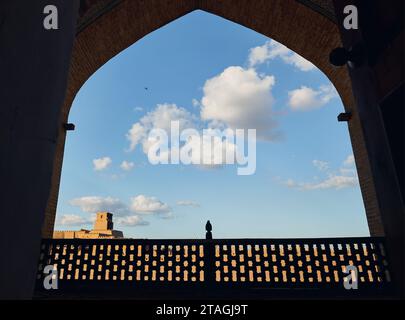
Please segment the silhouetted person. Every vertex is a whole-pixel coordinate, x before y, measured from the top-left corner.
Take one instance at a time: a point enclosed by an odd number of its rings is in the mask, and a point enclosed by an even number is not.
[[[212,226],[209,220],[208,220],[205,227],[206,229],[206,239],[212,239]]]

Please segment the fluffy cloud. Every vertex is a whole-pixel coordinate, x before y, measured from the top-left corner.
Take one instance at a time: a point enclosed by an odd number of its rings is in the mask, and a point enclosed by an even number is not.
[[[151,136],[152,130],[159,129],[165,131],[169,139],[172,122],[177,121],[179,125],[180,134],[184,129],[190,129],[194,130],[187,135],[187,141],[184,141],[184,136],[178,151],[188,154],[191,159],[190,164],[197,165],[206,168],[211,168],[223,165],[226,161],[228,153],[233,155],[234,159],[237,155],[242,159],[242,151],[237,154],[237,147],[234,140],[227,137],[231,132],[227,124],[221,123],[226,127],[220,129],[227,129],[224,137],[222,131],[211,127],[201,130],[204,124],[200,119],[183,108],[173,105],[165,104],[159,105],[131,127],[127,134],[127,138],[130,142],[130,150],[133,150],[138,144],[142,145],[142,151],[148,155],[149,159],[153,163],[168,163],[175,151],[171,146],[165,146],[163,142],[159,138]],[[241,113],[241,116],[246,117],[245,113]],[[219,126],[219,120],[215,123]]]
[[[195,99],[192,99],[192,106],[196,108],[199,107],[200,107],[200,103],[197,99],[193,98]]]
[[[221,131],[212,128],[204,130],[204,135],[200,135],[190,136],[188,141],[181,147],[181,152],[186,152],[190,154],[191,164],[198,165],[204,168],[217,168],[226,163],[227,158],[235,160],[237,156],[241,156],[236,144],[227,134],[223,135]],[[225,132],[231,134],[228,128]],[[197,150],[200,152],[193,152]]]
[[[339,170],[341,174],[346,175],[355,175],[356,173],[355,164],[355,160],[353,155],[349,155],[345,160],[343,163],[343,165]]]
[[[133,169],[134,165],[134,163],[132,162],[127,161],[123,161],[120,166],[122,170],[129,171]]]
[[[326,171],[329,167],[329,166],[328,162],[323,161],[319,160],[313,160],[312,163],[318,170],[322,171]]]
[[[83,211],[89,213],[95,213],[101,211],[106,211],[111,212],[118,215],[123,215],[128,212],[127,205],[117,198],[108,197],[88,196],[76,198],[69,201],[70,205],[79,207]]]
[[[130,227],[141,226],[145,226],[150,224],[149,222],[142,219],[143,218],[137,215],[130,215],[132,216],[121,217],[116,220],[116,223],[121,226]]]
[[[93,162],[93,166],[95,171],[101,171],[106,169],[111,165],[112,161],[110,157],[102,157],[104,158],[94,159]]]
[[[329,167],[327,162],[316,160],[313,161],[314,166],[320,170],[326,172],[326,177],[323,179],[310,182],[297,182],[292,179],[289,179],[283,183],[289,188],[292,188],[304,191],[312,190],[329,189],[333,189],[337,190],[345,188],[357,186],[358,184],[358,179],[355,168],[348,168],[348,166],[352,166],[354,164],[347,164],[347,160],[353,156],[349,156],[343,163],[343,164],[338,170],[339,173],[329,171]]]
[[[130,208],[133,212],[141,214],[149,215],[156,214],[165,217],[170,216],[172,210],[169,205],[161,201],[155,197],[150,197],[143,195],[138,195],[138,196],[131,198],[131,203]]]
[[[249,65],[252,67],[266,62],[273,59],[280,58],[286,63],[292,65],[302,71],[312,71],[316,67],[310,62],[296,53],[292,51],[283,45],[273,40],[270,40],[263,45],[251,49],[249,55]]]
[[[87,219],[78,215],[69,214],[65,214],[60,217],[57,222],[59,225],[68,226],[75,226],[88,225],[92,223],[93,222],[92,219]]]
[[[200,204],[195,201],[189,200],[180,200],[179,202],[178,200],[176,204],[179,206],[196,207],[200,207]]]
[[[271,92],[272,87],[275,83],[275,78],[272,76],[261,76],[253,69],[247,69],[237,66],[233,66],[226,69],[220,74],[211,79],[207,80],[203,88],[204,95],[201,101],[201,119],[207,121],[211,121],[211,126],[215,127],[223,125],[232,129],[256,129],[258,138],[264,140],[272,140],[275,136],[274,132],[275,122],[272,116],[272,110],[273,98]]]
[[[143,195],[139,195],[132,198],[129,206],[119,199],[110,197],[105,197],[89,196],[72,199],[69,203],[80,208],[83,212],[90,213],[95,213],[101,211],[105,211],[112,212],[116,218],[115,222],[119,225],[129,227],[149,225],[149,222],[144,220],[142,216],[151,215],[155,215],[160,218],[169,218],[173,217],[171,208],[168,204],[164,203],[155,197],[150,197]],[[92,219],[86,219],[79,216],[71,215],[64,215],[61,219],[61,224],[68,225],[78,225],[91,223]]]
[[[346,159],[345,158],[344,165],[349,167],[354,165],[355,164],[355,160],[353,155],[349,155]]]
[[[291,179],[287,181],[286,185],[291,188],[296,188],[305,191],[309,190],[326,189],[335,189],[337,190],[358,185],[358,181],[357,177],[353,176],[335,175],[331,175],[325,179],[321,181],[317,182],[297,183]]]
[[[321,107],[327,104],[332,99],[337,97],[338,95],[335,89],[332,85],[326,85],[322,86],[317,90],[304,86],[301,86],[301,88],[293,90],[288,93],[289,97],[289,105],[293,111],[306,111],[316,109]]]
[[[195,116],[193,115],[185,109],[173,104],[159,104],[153,111],[149,112],[136,123],[133,124],[126,136],[130,143],[129,151],[133,151],[138,144],[142,144],[145,153],[147,152],[149,145],[147,140],[149,132],[153,129],[162,129],[169,133],[170,133],[171,123],[173,121],[179,121],[181,130],[188,128],[195,128]]]

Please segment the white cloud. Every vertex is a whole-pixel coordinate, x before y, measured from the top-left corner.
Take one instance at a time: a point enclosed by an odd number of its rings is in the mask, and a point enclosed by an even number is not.
[[[126,136],[130,143],[129,151],[133,151],[139,143],[143,144],[143,148],[146,154],[147,153],[148,145],[147,140],[149,132],[154,129],[159,129],[166,130],[166,132],[170,133],[171,121],[179,121],[180,125],[180,131],[187,128],[194,128],[196,118],[189,111],[174,104],[158,104],[155,110],[148,112],[145,116],[141,118],[139,122],[133,124],[131,128],[126,135]]]
[[[138,196],[131,198],[131,203],[130,208],[133,212],[147,215],[156,214],[164,216],[169,216],[172,210],[171,210],[170,206],[164,203],[155,197],[150,197],[143,195],[138,195]]]
[[[200,107],[200,102],[196,99],[192,99],[192,103],[193,107]]]
[[[165,219],[174,217],[171,207],[167,204],[154,197],[150,197],[143,195],[139,195],[132,198],[129,207],[127,204],[116,198],[109,197],[87,196],[73,199],[69,201],[70,205],[79,207],[83,212],[92,213],[103,211],[107,211],[113,213],[115,218],[116,223],[122,226],[141,226],[148,225],[150,222],[143,220],[142,216],[153,215]],[[60,223],[66,225],[73,225],[88,224],[92,222],[95,215],[90,220],[77,215],[65,215],[61,218]]]
[[[101,171],[106,169],[111,165],[112,161],[110,157],[102,157],[104,158],[94,159],[93,162],[94,170],[97,171]]]
[[[326,171],[329,167],[329,166],[328,162],[323,161],[319,160],[313,160],[312,162],[315,167],[319,170],[322,171]]]
[[[176,204],[179,206],[197,207],[200,207],[200,204],[195,201],[189,200],[180,200],[179,202],[178,200]]]
[[[353,166],[355,163],[354,155],[350,155],[345,159],[344,164],[346,166]]]
[[[255,66],[277,58],[281,58],[285,63],[292,65],[302,71],[312,71],[316,67],[310,62],[296,53],[289,49],[283,45],[273,40],[271,40],[266,42],[263,46],[260,46],[250,49],[249,58],[248,58],[250,67],[254,67]]]
[[[356,175],[356,170],[353,166],[353,168],[339,168],[339,170],[340,174],[345,176]]]
[[[225,163],[227,151],[232,152],[235,156],[237,148],[235,143],[222,135],[221,132],[213,128],[207,128],[205,132],[206,136],[203,136],[201,130],[197,130],[203,126],[202,122],[194,115],[183,108],[173,105],[166,104],[162,105],[158,105],[155,110],[151,111],[138,122],[134,124],[127,134],[127,137],[130,142],[130,150],[133,150],[138,144],[142,144],[142,150],[146,155],[153,145],[156,152],[160,144],[159,139],[153,139],[149,135],[153,129],[162,129],[170,136],[171,125],[173,121],[179,121],[179,130],[190,129],[195,129],[195,134],[190,135],[187,142],[182,142],[180,146],[180,152],[187,150],[200,150],[200,152],[191,152],[190,155],[192,159],[191,164],[198,165],[209,168],[213,167],[217,167]],[[165,159],[169,160],[174,149],[165,149],[167,150],[159,149],[159,153],[153,152],[150,156],[156,161]],[[212,144],[203,143],[210,139]],[[216,159],[223,159],[217,163]],[[212,163],[212,165],[204,165],[208,163]]]
[[[358,181],[357,177],[353,176],[335,175],[331,175],[323,180],[319,182],[300,183],[293,186],[301,190],[305,190],[328,189],[335,189],[337,190],[345,188],[357,186],[358,185]]]
[[[108,197],[88,196],[76,198],[69,201],[70,205],[79,207],[83,212],[94,213],[101,211],[106,211],[111,212],[117,215],[124,215],[128,213],[127,205],[117,198]]]
[[[275,137],[274,129],[276,125],[272,115],[272,109],[273,99],[271,90],[275,83],[275,78],[272,76],[261,76],[253,69],[247,69],[237,66],[233,66],[227,68],[220,74],[206,81],[203,89],[204,95],[201,101],[201,119],[205,121],[211,121],[211,126],[216,127],[224,126],[233,129],[256,129],[258,138],[264,140],[273,140]]]
[[[156,128],[164,131],[170,136],[171,123],[178,120],[180,133],[185,129],[195,129],[199,131],[204,127],[211,133],[217,129],[223,130],[238,129],[256,129],[257,139],[267,141],[274,140],[279,137],[279,133],[275,131],[276,123],[273,117],[272,110],[273,99],[271,91],[276,79],[272,76],[259,75],[254,69],[246,69],[235,66],[226,69],[220,74],[206,81],[203,90],[204,94],[201,101],[193,99],[193,107],[200,107],[200,117],[196,116],[187,110],[174,104],[159,104],[154,110],[149,112],[131,127],[126,136],[130,144],[129,151],[133,151],[138,145],[142,145],[142,151],[155,163],[169,161],[175,149],[165,149],[158,138],[154,139],[149,135]],[[214,134],[212,150],[204,150],[208,145],[204,143],[203,134],[195,135],[186,142],[182,142],[180,146],[181,151],[190,150],[197,150],[201,148],[201,152],[192,152],[192,165],[212,163],[212,165],[202,165],[202,167],[218,167],[224,164],[226,160],[226,151],[238,156],[239,160],[244,153],[239,154],[235,143],[221,135],[221,141],[217,139],[218,134]],[[213,163],[213,159],[222,159],[222,161]],[[205,157],[210,156],[211,160]],[[152,150],[152,154],[147,153]]]
[[[129,171],[133,169],[134,165],[134,163],[132,162],[127,161],[123,161],[120,166],[122,170]]]
[[[190,136],[188,141],[181,147],[181,152],[185,152],[191,150],[193,150],[190,154],[191,162],[193,164],[201,167],[210,169],[219,167],[226,163],[227,157],[229,152],[229,158],[235,160],[235,157],[239,155],[237,146],[233,140],[228,136],[226,135],[231,133],[228,128],[223,136],[220,130],[210,128],[204,130],[204,135],[196,135]],[[194,153],[194,149],[201,151]]]
[[[87,225],[92,224],[92,220],[91,219],[87,219],[78,215],[70,214],[65,214],[58,218],[57,224],[58,223],[59,225],[68,226],[74,226]]]
[[[134,111],[139,112],[143,111],[143,108],[141,107],[136,107],[135,106]]]
[[[121,226],[131,227],[138,226],[144,226],[149,225],[149,222],[142,219],[140,216],[136,215],[130,215],[132,216],[121,217],[116,220],[116,223]]]
[[[288,92],[289,98],[289,105],[293,111],[306,111],[316,109],[321,107],[325,105],[334,98],[339,97],[335,89],[332,85],[325,85],[316,90],[305,86],[301,86],[301,88],[293,90]]]
[[[313,161],[313,165],[321,171],[326,172],[326,177],[320,180],[316,179],[315,181],[307,182],[297,182],[293,179],[289,179],[283,183],[285,186],[303,191],[314,190],[329,189],[333,189],[337,190],[350,187],[354,187],[358,185],[358,179],[356,171],[354,168],[348,168],[351,164],[346,163],[350,156],[344,161],[343,167],[338,168],[338,173],[330,171],[328,163],[324,161],[316,160]]]

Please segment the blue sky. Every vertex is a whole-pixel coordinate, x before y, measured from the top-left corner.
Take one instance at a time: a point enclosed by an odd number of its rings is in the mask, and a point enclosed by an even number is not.
[[[325,75],[308,62],[283,46],[256,32],[212,15],[196,11],[150,34],[116,56],[97,71],[84,85],[76,96],[68,120],[76,124],[76,131],[68,133],[65,151],[57,215],[56,229],[64,230],[69,229],[90,228],[94,214],[98,209],[114,212],[115,228],[124,231],[124,236],[136,238],[203,238],[205,221],[212,220],[214,238],[233,238],[256,237],[277,238],[351,236],[368,236],[367,223],[352,155],[352,150],[346,125],[337,122],[336,117],[343,109],[342,103]],[[196,165],[151,165],[144,151],[146,144],[139,135],[139,130],[145,133],[170,119],[183,121],[199,128],[207,128],[219,123],[226,128],[267,126],[257,143],[257,166],[254,175],[238,176],[235,164],[209,169]]]

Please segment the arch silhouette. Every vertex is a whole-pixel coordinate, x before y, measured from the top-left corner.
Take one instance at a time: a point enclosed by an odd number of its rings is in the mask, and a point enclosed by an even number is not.
[[[338,91],[347,112],[352,112],[352,118],[348,125],[370,232],[371,236],[380,236],[384,234],[368,157],[361,127],[351,88],[351,82],[346,68],[336,68],[331,65],[328,58],[331,50],[341,46],[339,30],[333,19],[328,10],[329,1],[325,1],[323,6],[317,5],[318,1],[300,0],[267,0],[263,1],[239,0],[173,0],[169,1],[159,0],[120,0],[100,1],[88,0],[89,4],[79,21],[72,57],[66,95],[60,118],[61,123],[53,169],[52,186],[47,206],[43,228],[43,237],[51,239],[55,219],[66,134],[62,124],[66,123],[73,100],[83,84],[102,66],[115,56],[148,34],[171,22],[196,10],[202,10],[246,27],[275,40],[283,44],[317,66],[329,79]]]

